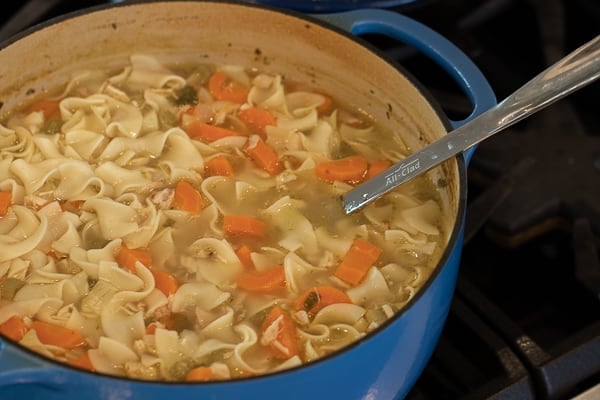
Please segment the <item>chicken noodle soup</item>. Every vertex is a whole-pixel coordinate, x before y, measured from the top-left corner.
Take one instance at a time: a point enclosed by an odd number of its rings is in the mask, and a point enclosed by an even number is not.
[[[419,290],[437,263],[445,243],[438,187],[422,175],[355,214],[345,216],[339,196],[407,155],[408,149],[398,137],[352,107],[352,99],[335,99],[301,82],[289,82],[275,72],[252,70],[232,65],[168,65],[155,56],[133,55],[127,65],[117,71],[82,70],[62,89],[8,115],[0,127],[0,333],[47,357],[96,372],[148,380],[222,380],[264,374],[301,365],[330,354],[370,333],[400,310]]]

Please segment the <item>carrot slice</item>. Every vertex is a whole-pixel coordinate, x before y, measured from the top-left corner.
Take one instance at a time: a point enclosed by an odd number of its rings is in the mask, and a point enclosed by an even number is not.
[[[316,109],[319,116],[325,116],[330,115],[333,111],[335,107],[333,100],[330,96],[325,95],[321,93],[320,95],[323,96],[324,100]]]
[[[174,194],[173,203],[173,207],[179,210],[186,211],[192,213],[199,213],[203,208],[203,204],[202,197],[199,191],[194,188],[189,182],[185,181],[179,181],[176,185]]]
[[[247,269],[250,270],[254,270],[255,266],[252,260],[251,256],[252,250],[248,245],[244,244],[242,244],[235,252],[243,266]]]
[[[57,346],[66,349],[72,349],[84,345],[85,341],[82,335],[77,331],[61,326],[41,321],[33,321],[31,328],[35,330],[38,338],[42,343]]]
[[[192,369],[188,372],[185,378],[186,381],[210,381],[213,377],[213,373],[210,367],[205,366],[201,366]]]
[[[254,239],[264,239],[266,235],[266,224],[259,219],[251,216],[243,215],[227,215],[223,217],[223,229],[226,235],[232,237],[242,237]]]
[[[178,290],[179,284],[177,280],[174,276],[167,272],[162,270],[152,269],[151,272],[154,278],[155,282],[155,287],[161,291],[166,296],[173,294]]]
[[[131,249],[124,245],[122,245],[119,250],[115,258],[115,259],[119,266],[128,270],[133,273],[137,273],[136,264],[139,261],[145,266],[149,268],[152,266],[153,262],[150,252],[146,249],[141,248]]]
[[[46,100],[41,100],[34,103],[30,105],[27,109],[27,113],[38,112],[42,112],[46,121],[52,118],[58,113],[60,101],[56,100],[44,99]]]
[[[25,323],[23,318],[15,315],[11,317],[0,325],[0,334],[2,334],[10,339],[18,342],[22,339],[29,329]]]
[[[75,358],[70,360],[68,360],[68,364],[77,368],[78,368],[90,371],[95,371],[95,369],[91,361],[87,352],[86,350],[86,352]]]
[[[51,249],[50,250],[46,252],[46,254],[47,256],[52,258],[55,260],[59,260],[65,257],[62,253],[55,251],[57,250]]]
[[[267,135],[266,126],[276,126],[276,120],[272,113],[265,109],[254,107],[253,107],[238,111],[238,116],[248,127],[254,134],[258,134],[263,140],[266,140]]]
[[[228,176],[230,177],[234,175],[234,171],[232,166],[228,158],[223,154],[214,157],[206,161],[205,168],[207,176]]]
[[[194,120],[185,125],[184,129],[190,138],[194,139],[198,139],[206,142],[210,142],[227,137],[236,136],[246,136],[239,132],[219,126],[208,124],[198,120]]]
[[[335,276],[348,283],[354,285],[358,284],[364,277],[372,265],[377,261],[382,250],[378,247],[362,239],[356,239],[336,269]]]
[[[158,326],[156,322],[151,322],[146,326],[145,333],[148,335],[154,335],[156,332],[156,328],[157,330]]]
[[[294,322],[288,313],[279,306],[274,306],[267,315],[261,327],[261,343],[267,343],[269,350],[274,357],[280,359],[286,359],[298,355],[300,351],[300,346],[296,334],[296,328]],[[271,325],[276,324],[275,329]],[[274,330],[277,336],[273,335]]]
[[[369,164],[367,174],[365,179],[367,180],[372,178],[381,173],[387,169],[392,165],[391,161],[382,159],[382,160],[375,161]]]
[[[208,85],[208,89],[210,93],[215,99],[229,101],[237,103],[244,103],[248,97],[249,89],[240,83],[232,80],[222,71],[217,71],[209,78]]]
[[[319,178],[329,182],[338,181],[342,181],[350,183],[357,183],[363,180],[367,172],[368,166],[368,162],[366,158],[360,155],[355,155],[340,159],[319,163],[315,168],[315,172]]]
[[[263,272],[249,271],[245,271],[238,275],[236,282],[239,288],[250,292],[259,293],[266,293],[266,294],[275,292],[285,287],[285,274],[283,266],[275,266]]]
[[[244,152],[248,155],[255,165],[269,173],[271,175],[277,175],[282,169],[282,165],[275,150],[267,144],[258,136],[252,136],[244,148]],[[253,140],[254,137],[257,140]]]
[[[353,303],[346,293],[336,287],[324,285],[324,286],[313,287],[300,294],[296,299],[293,304],[294,309],[297,311],[303,310],[313,315],[317,314],[320,310],[329,305],[340,303]]]
[[[0,193],[0,217],[5,217],[8,212],[8,210],[12,203],[12,192],[3,191],[1,192]]]

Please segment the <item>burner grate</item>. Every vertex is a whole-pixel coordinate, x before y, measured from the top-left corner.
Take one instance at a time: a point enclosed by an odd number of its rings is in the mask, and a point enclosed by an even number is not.
[[[523,158],[530,157],[534,162],[527,174],[518,182],[514,184],[511,192],[490,217],[488,227],[489,233],[506,246],[515,246],[554,228],[570,228],[572,219],[587,218],[595,235],[600,235],[600,188],[598,177],[600,172],[595,165],[600,154],[600,135],[589,134],[584,130],[572,109],[571,103],[567,99],[560,104],[554,105],[540,113],[522,126],[493,138],[479,146],[472,160],[471,168],[478,170],[479,174],[487,175],[488,180],[497,179],[503,172]]]
[[[498,334],[489,328],[486,322],[479,316],[461,298],[455,298],[442,336],[430,361],[418,383],[408,395],[407,400],[442,399],[440,398],[473,400],[488,399],[534,399],[534,387],[525,367],[516,354]]]

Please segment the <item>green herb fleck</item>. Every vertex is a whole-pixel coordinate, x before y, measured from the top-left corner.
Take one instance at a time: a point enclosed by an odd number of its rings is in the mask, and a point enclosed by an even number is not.
[[[56,134],[61,132],[62,121],[61,121],[57,119],[53,119],[48,122],[45,127],[44,130],[47,134]]]
[[[186,375],[195,365],[194,361],[189,358],[181,358],[175,362],[168,368],[167,373],[171,379],[176,380],[183,380]]]
[[[318,303],[320,299],[318,293],[315,291],[311,291],[307,296],[305,300],[303,305],[303,309],[308,312],[314,308]]]
[[[196,91],[191,85],[186,85],[178,89],[174,90],[173,94],[170,99],[173,103],[179,106],[188,105],[193,105],[198,103],[198,99]]]

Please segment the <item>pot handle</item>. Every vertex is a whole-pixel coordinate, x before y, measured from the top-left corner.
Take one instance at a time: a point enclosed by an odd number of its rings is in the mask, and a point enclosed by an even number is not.
[[[471,114],[463,120],[450,120],[453,129],[467,122],[496,104],[496,97],[490,85],[482,73],[469,57],[450,41],[435,31],[419,22],[401,14],[381,9],[363,9],[345,12],[326,14],[314,14],[313,16],[330,23],[355,35],[368,34],[380,34],[403,42],[414,47],[435,62],[453,78],[468,98],[473,108]],[[475,145],[463,153],[468,164],[476,147]]]

